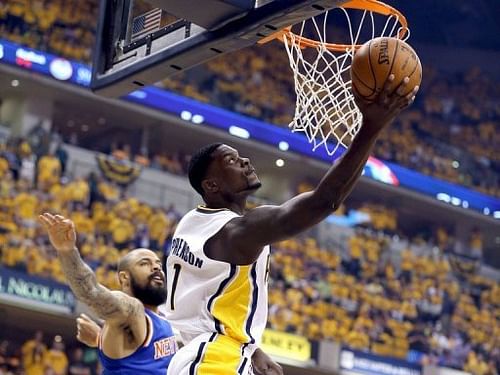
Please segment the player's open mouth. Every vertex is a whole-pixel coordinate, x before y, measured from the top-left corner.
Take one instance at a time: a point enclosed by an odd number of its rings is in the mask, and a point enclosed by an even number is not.
[[[162,282],[163,284],[164,280],[160,275],[156,275],[154,276],[150,279],[155,281]]]

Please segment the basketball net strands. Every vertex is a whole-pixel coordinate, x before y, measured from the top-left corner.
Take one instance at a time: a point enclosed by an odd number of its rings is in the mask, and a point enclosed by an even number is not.
[[[351,88],[350,68],[355,51],[365,42],[379,36],[393,37],[405,40],[410,36],[406,18],[394,8],[375,0],[351,0],[341,6],[327,11],[321,16],[308,19],[292,27],[288,27],[274,36],[283,42],[287,53],[294,78],[296,98],[295,114],[289,126],[292,132],[303,132],[314,150],[322,146],[330,156],[338,151],[342,151],[348,147],[359,130],[362,122],[362,114],[355,103]],[[344,32],[332,30],[333,25],[344,25]]]
[[[409,35],[406,19],[399,11],[377,0],[204,0],[202,8],[196,0],[146,0],[151,4],[176,17],[177,20],[162,27],[157,24],[158,12],[153,11],[141,18],[131,18],[132,0],[102,0],[91,86],[98,94],[117,97],[224,54],[258,43],[262,44],[277,38],[283,42],[289,59],[295,83],[296,105],[294,117],[289,126],[292,132],[303,132],[315,150],[322,146],[330,156],[347,148],[359,130],[362,122],[362,116],[354,101],[349,72],[355,50],[363,43],[378,36],[396,37],[405,40]],[[151,33],[144,32],[143,27],[151,27]]]

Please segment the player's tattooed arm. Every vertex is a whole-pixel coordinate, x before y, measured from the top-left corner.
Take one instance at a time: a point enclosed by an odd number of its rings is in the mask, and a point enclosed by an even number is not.
[[[113,319],[124,320],[129,317],[144,312],[143,305],[137,300],[128,296],[121,292],[111,291],[102,285],[98,283],[95,275],[88,265],[84,263],[79,254],[78,250],[75,248],[71,251],[58,254],[63,270],[70,286],[76,297],[93,309],[100,318],[108,321]]]
[[[57,251],[62,268],[70,287],[77,298],[92,308],[99,317],[107,321],[116,321],[123,322],[134,317],[144,315],[144,308],[141,302],[119,291],[111,291],[97,282],[97,278],[90,267],[84,263],[76,247],[76,234],[73,222],[61,216],[48,214],[40,215],[40,221],[47,230],[51,243]]]

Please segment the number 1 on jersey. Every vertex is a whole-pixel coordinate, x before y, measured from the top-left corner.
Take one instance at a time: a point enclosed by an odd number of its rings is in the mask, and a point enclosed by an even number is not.
[[[174,275],[172,284],[172,288],[170,296],[170,306],[171,310],[174,310],[174,298],[179,276],[181,269],[181,265],[177,263],[173,265],[174,269]]]

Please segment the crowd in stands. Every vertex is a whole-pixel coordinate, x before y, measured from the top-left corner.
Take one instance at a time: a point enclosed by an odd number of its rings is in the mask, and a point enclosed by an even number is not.
[[[471,233],[470,257],[460,257],[451,252],[450,236],[440,228],[432,242],[412,238],[405,250],[397,252],[392,249],[390,233],[397,232],[397,213],[380,206],[365,205],[361,210],[370,214],[371,222],[359,228],[344,248],[324,249],[312,238],[296,238],[275,245],[270,278],[270,302],[269,327],[305,336],[313,340],[336,340],[351,348],[409,360],[466,370],[475,375],[494,375],[500,373],[500,285],[477,274],[477,261],[481,252],[480,235]],[[47,210],[67,215],[76,222],[82,255],[95,271],[100,282],[111,288],[117,288],[115,265],[119,257],[135,247],[148,247],[160,252],[166,250],[178,217],[174,210],[155,209],[124,193],[121,188],[95,175],[89,180],[65,178],[67,155],[57,140],[34,134],[40,143],[19,140],[0,145],[0,262],[2,266],[65,282],[60,265],[44,234],[34,219],[38,213]],[[400,116],[390,130],[385,132],[375,150],[375,156],[500,198],[500,135],[495,130],[500,118],[500,85],[497,79],[474,69],[459,75],[450,75],[426,66],[423,84],[414,106]],[[249,48],[215,60],[161,83],[167,89],[284,127],[293,117],[295,96],[286,54],[280,46],[272,44],[264,47]],[[0,3],[0,33],[2,37],[27,46],[89,63],[94,42],[98,0],[10,0]],[[0,373],[53,374],[95,374],[96,358],[79,348],[67,352],[60,338],[54,338],[49,349],[39,332],[33,339],[23,343],[0,342]],[[185,175],[188,157],[182,154],[132,155],[129,147],[117,145],[111,152],[114,157],[180,175]]]
[[[385,160],[393,161],[421,172],[470,187],[493,196],[500,197],[500,156],[498,152],[500,137],[495,130],[500,118],[500,107],[497,102],[500,97],[500,80],[481,72],[478,67],[459,75],[450,75],[427,67],[424,72],[424,81],[415,106],[401,115],[391,129],[383,134],[382,140],[375,149],[375,155]]]
[[[500,196],[500,157],[498,151],[500,136],[495,130],[495,126],[500,120],[500,107],[497,102],[500,95],[500,82],[497,77],[492,77],[475,68],[461,74],[451,74],[425,66],[423,83],[414,105],[400,115],[390,129],[384,132],[374,151],[375,156],[445,180],[467,186],[492,196]],[[163,87],[193,98],[248,115],[279,126],[287,126],[292,119],[295,106],[294,85],[286,54],[279,45],[272,44],[242,50],[218,58],[184,73],[163,81]]]
[[[118,287],[112,271],[119,257],[134,247],[147,247],[162,253],[180,215],[172,208],[166,209],[150,207],[127,195],[123,188],[106,180],[96,173],[92,173],[87,179],[77,178],[70,180],[63,174],[66,158],[49,150],[48,154],[36,157],[31,151],[29,143],[25,140],[9,141],[0,154],[0,241],[2,264],[36,275],[53,278],[59,281],[65,281],[55,253],[49,244],[45,235],[36,220],[38,214],[45,211],[58,212],[72,219],[79,234],[80,248],[85,261],[94,268],[99,279],[104,285],[114,288]],[[25,173],[23,157],[34,161],[30,173]],[[17,163],[9,163],[12,159],[21,161]]]
[[[165,152],[159,153],[155,153],[151,156],[146,152],[133,153],[129,144],[112,144],[109,153],[117,160],[134,162],[143,167],[146,167],[171,173],[177,175],[187,175],[187,170],[190,157],[191,156],[181,151],[170,153]]]
[[[0,344],[0,375],[18,375],[22,374],[29,375],[94,375],[102,373],[95,349],[78,346],[67,349],[61,336],[57,335],[53,338],[49,346],[47,347],[43,331],[35,331],[33,337],[23,342],[18,340],[14,341],[2,340]]]
[[[479,275],[477,269],[481,258],[482,240],[479,232],[473,232],[464,257],[454,250],[453,238],[441,227],[431,239],[405,239],[398,229],[397,211],[375,204],[364,204],[358,209],[369,215],[370,221],[358,227],[347,243],[337,248],[322,249],[314,238],[308,237],[295,238],[275,245],[270,277],[270,302],[269,327],[305,336],[312,340],[336,340],[351,348],[388,356],[394,356],[421,363],[437,364],[470,371],[474,375],[498,374],[500,367],[500,288],[498,284]],[[35,275],[65,282],[62,270],[44,232],[36,223],[37,214],[44,211],[63,213],[74,221],[79,235],[79,247],[85,261],[95,270],[98,280],[109,288],[118,288],[115,269],[118,258],[136,247],[148,247],[164,255],[179,216],[173,209],[153,208],[126,194],[121,188],[95,174],[89,179],[68,179],[63,173],[67,158],[57,142],[52,141],[46,154],[36,156],[29,142],[23,139],[4,144],[0,159],[0,260],[2,265]],[[48,351],[35,339],[28,356],[9,357],[0,345],[0,353],[4,366],[46,366],[51,361],[62,367],[68,361],[62,353],[61,343],[55,342],[52,351]],[[403,251],[394,250],[394,232],[399,234],[399,242],[406,241]],[[119,153],[128,148],[119,146],[112,151],[115,158],[130,157]],[[14,154],[21,160],[15,174],[10,163]],[[26,159],[33,162],[31,169],[23,166]],[[82,354],[75,354],[76,362]]]
[[[29,47],[63,56],[80,61],[89,62],[91,58],[92,49],[95,39],[95,32],[98,15],[99,2],[94,0],[79,1],[73,0],[10,0],[6,2],[0,2],[0,35],[4,38]]]
[[[370,214],[371,222],[359,227],[346,246],[328,250],[321,248],[313,238],[297,238],[275,245],[271,271],[269,327],[299,334],[314,340],[335,340],[350,348],[386,356],[398,357],[413,362],[462,369],[475,375],[500,374],[500,287],[498,283],[480,276],[477,272],[478,261],[480,257],[481,239],[477,232],[471,232],[469,249],[476,248],[479,252],[468,251],[465,258],[453,248],[453,239],[443,228],[439,228],[433,238],[425,241],[420,237],[410,240],[399,237],[398,242],[405,245],[402,251],[395,251],[393,234],[397,228],[397,217],[394,211],[378,205],[366,204],[360,209]]]
[[[425,67],[423,83],[415,104],[386,132],[375,149],[375,155],[381,159],[394,162],[436,177],[470,187],[493,196],[500,196],[500,157],[497,149],[500,142],[500,135],[495,130],[495,125],[500,119],[500,107],[497,102],[500,95],[500,85],[497,77],[488,76],[476,68],[462,74],[452,74]],[[263,46],[247,48],[211,61],[201,66],[162,82],[163,87],[193,98],[251,116],[276,125],[287,126],[293,117],[295,105],[294,85],[286,54],[282,47],[274,42]],[[97,21],[98,1],[92,0],[79,1],[73,0],[13,0],[0,3],[0,31],[3,37],[28,46],[83,61],[89,62]]]
[[[168,242],[180,215],[173,209],[154,208],[126,195],[123,188],[102,178],[96,172],[86,179],[81,178],[69,179],[64,173],[68,157],[57,137],[49,136],[47,140],[46,154],[35,155],[39,147],[31,145],[27,139],[11,139],[4,143],[0,142],[0,265],[33,275],[52,279],[64,283],[64,277],[55,252],[47,241],[47,237],[36,221],[37,214],[45,211],[56,212],[69,216],[75,223],[82,257],[94,270],[99,281],[111,289],[118,289],[115,271],[118,259],[132,249],[139,247],[151,248],[161,256],[168,247]],[[71,374],[76,375],[96,374],[96,358],[94,351],[84,352],[80,346],[71,351],[66,351],[60,337],[56,337],[50,349],[44,344],[41,332],[22,346],[2,339],[0,346],[0,374],[55,375]],[[115,149],[114,156],[120,159],[120,154]]]

